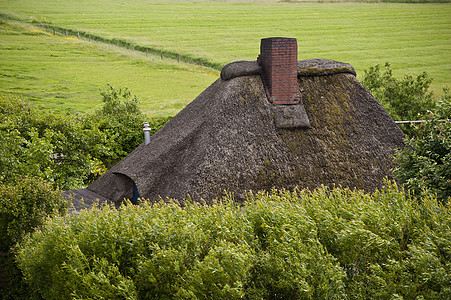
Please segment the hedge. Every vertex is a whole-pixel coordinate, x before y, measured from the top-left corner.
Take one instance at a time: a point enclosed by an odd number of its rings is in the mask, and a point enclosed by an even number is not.
[[[4,183],[0,182],[0,287],[0,299],[29,299],[27,287],[22,280],[22,275],[15,262],[15,254],[12,248],[15,244],[21,241],[23,237],[32,232],[44,223],[46,219],[53,215],[65,215],[69,204],[66,200],[62,199],[61,191],[53,189],[51,184],[38,178],[28,177],[16,177],[13,182]]]
[[[372,194],[346,189],[321,187],[314,191],[280,191],[249,193],[247,201],[239,207],[230,195],[209,206],[188,201],[182,203],[142,201],[140,205],[124,205],[118,210],[109,206],[100,207],[63,217],[49,219],[46,225],[24,240],[18,251],[18,262],[32,290],[46,299],[239,299],[438,299],[451,299],[451,228],[450,205],[443,205],[432,195],[425,195],[416,203],[394,184],[387,183],[385,188]]]

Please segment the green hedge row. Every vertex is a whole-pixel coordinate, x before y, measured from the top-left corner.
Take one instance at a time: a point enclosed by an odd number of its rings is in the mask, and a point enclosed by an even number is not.
[[[117,210],[111,207],[102,207],[63,217],[49,219],[46,225],[24,240],[18,252],[18,262],[33,292],[47,299],[239,299],[451,299],[451,206],[440,204],[434,197],[425,195],[420,202],[413,201],[395,185],[387,183],[385,188],[370,195],[346,189],[330,189],[323,187],[313,191],[276,191],[248,195],[248,200],[240,207],[229,196],[210,206],[185,201],[181,206],[177,203],[151,203],[145,201],[139,205],[126,205]]]

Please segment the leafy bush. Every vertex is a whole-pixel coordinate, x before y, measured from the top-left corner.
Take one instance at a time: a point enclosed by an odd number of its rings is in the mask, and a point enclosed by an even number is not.
[[[406,147],[398,151],[395,157],[397,164],[393,174],[410,190],[416,195],[420,196],[425,193],[436,193],[439,200],[443,202],[448,201],[451,196],[451,122],[438,122],[433,119],[418,126],[416,136],[411,138],[406,138]]]
[[[429,91],[429,87],[432,81],[426,72],[422,73],[415,78],[409,74],[400,79],[396,79],[393,75],[389,62],[385,63],[385,69],[382,73],[379,65],[375,65],[364,71],[365,73],[362,83],[384,107],[385,109],[394,120],[418,120],[435,110],[436,106],[436,102],[432,92]]]
[[[437,107],[434,113],[434,114],[436,118],[447,119],[451,119],[451,93],[450,95],[449,90],[446,86],[443,89],[443,94],[437,101]]]
[[[101,92],[103,107],[91,115],[86,116],[85,123],[85,127],[97,127],[105,136],[109,143],[108,145],[110,152],[108,157],[101,157],[109,168],[110,167],[127,155],[139,145],[143,142],[143,123],[146,119],[145,115],[141,113],[138,104],[138,98],[126,88],[117,89],[110,85],[108,85],[107,89]]]
[[[31,107],[22,98],[2,96],[0,100],[0,175],[4,181],[10,182],[19,176],[28,176],[37,177],[53,183],[55,187],[66,189],[76,188],[86,183],[96,161],[95,157],[103,150],[101,146],[102,136],[100,132],[83,128],[79,118],[75,115],[69,115],[57,114]]]
[[[12,182],[0,184],[0,278],[5,278],[0,294],[2,299],[27,298],[27,290],[22,280],[22,276],[15,263],[14,259],[14,255],[11,247],[22,240],[25,235],[32,232],[38,227],[42,225],[48,216],[56,214],[61,216],[65,214],[68,204],[61,196],[61,192],[53,189],[52,185],[39,179],[27,177],[22,178],[18,177]]]
[[[175,203],[152,203],[145,201],[141,204],[123,206],[118,210],[111,207],[96,208],[69,216],[54,218],[22,243],[18,255],[19,264],[33,290],[45,298],[86,298],[167,299],[171,298],[250,299],[348,299],[401,298],[448,299],[451,295],[451,206],[444,206],[431,196],[426,194],[420,202],[412,202],[395,185],[387,184],[386,188],[371,195],[346,189],[328,189],[323,187],[313,191],[275,191],[248,195],[248,200],[241,206],[237,206],[229,196],[210,206],[187,202],[181,207]]]
[[[334,257],[330,255],[318,239],[318,234],[316,224],[306,211],[303,203],[298,201],[290,201],[291,196],[288,192],[278,194],[274,191],[271,195],[258,194],[245,208],[245,216],[251,223],[253,228],[252,233],[255,238],[254,242],[256,254],[251,267],[246,287],[246,294],[250,299],[338,299],[345,297],[345,287],[343,281],[345,273]]]
[[[380,102],[394,120],[417,120],[425,119],[429,121],[421,125],[403,124],[399,125],[407,135],[405,141],[406,147],[398,151],[395,157],[397,165],[394,171],[395,176],[412,194],[420,196],[425,193],[436,193],[440,201],[446,202],[451,195],[451,173],[450,160],[451,156],[450,122],[438,122],[437,119],[451,119],[451,96],[447,87],[443,88],[443,95],[437,99],[428,91],[431,81],[426,72],[424,72],[415,78],[408,75],[400,80],[393,77],[390,63],[385,63],[385,71],[381,72],[379,65],[370,68],[366,71],[362,82]]]
[[[36,226],[40,226],[46,217],[54,213],[54,209],[59,213],[63,212],[61,193],[57,188],[69,190],[87,185],[106,171],[106,167],[126,155],[142,141],[142,115],[139,111],[135,97],[129,92],[117,91],[110,86],[108,92],[103,93],[105,105],[100,112],[81,116],[73,114],[59,114],[32,107],[19,97],[0,95],[0,183],[0,266],[0,283],[2,287],[0,295],[4,299],[29,297],[14,259],[10,247],[20,240],[24,234],[32,231]],[[162,126],[169,118],[153,120],[154,130]],[[123,147],[121,143],[127,143]]]
[[[25,175],[40,178],[53,183],[57,187],[65,190],[78,188],[88,184],[97,178],[118,161],[124,157],[144,140],[142,128],[145,117],[139,110],[137,99],[126,89],[117,90],[110,86],[102,94],[104,105],[99,111],[87,115],[63,114],[54,113],[30,106],[23,99],[12,96],[0,96],[0,177],[2,181],[12,181],[17,176]],[[162,118],[149,121],[155,132],[171,118]]]
[[[149,125],[152,129],[150,132],[151,135],[163,126],[172,118],[170,117],[164,117],[147,120],[147,117],[140,111],[138,98],[128,88],[116,88],[108,84],[106,89],[101,92],[103,107],[97,111],[84,117],[83,124],[84,128],[94,129],[101,132],[107,142],[102,145],[109,150],[106,152],[93,153],[92,156],[100,160],[103,166],[109,168],[113,166],[137,147],[144,141],[143,132],[143,125],[144,121],[149,121]]]
[[[113,166],[137,147],[144,141],[143,132],[143,125],[144,121],[149,121],[149,125],[152,129],[150,132],[151,135],[163,126],[172,118],[170,117],[161,117],[148,120],[146,116],[140,111],[138,98],[128,88],[118,88],[108,85],[106,89],[101,92],[102,100],[103,104],[102,108],[92,114],[85,115],[82,122],[84,129],[88,129],[99,132],[103,138],[103,142],[98,143],[105,151],[95,151],[90,155],[100,161],[100,165],[104,167],[104,171]],[[93,147],[95,143],[91,143]]]
[[[450,257],[451,223],[450,206],[442,206],[432,195],[425,195],[420,203],[410,201],[408,197],[394,185],[388,185],[387,187],[370,195],[364,194],[363,192],[337,189],[332,190],[322,189],[304,196],[306,209],[317,225],[319,239],[331,255],[335,257],[346,272],[345,284],[348,299],[386,299],[391,298],[422,299],[448,299],[451,295]]]
[[[4,252],[9,250],[12,245],[20,241],[25,234],[33,231],[36,227],[41,225],[48,216],[55,213],[64,215],[68,205],[66,201],[62,200],[61,192],[55,189],[47,182],[35,178],[27,177],[21,178],[17,177],[13,183],[4,184],[0,184],[0,242],[0,251]]]

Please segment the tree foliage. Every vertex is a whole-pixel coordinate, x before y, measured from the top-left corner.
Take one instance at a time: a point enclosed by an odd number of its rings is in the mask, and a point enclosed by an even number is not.
[[[397,164],[393,174],[411,191],[416,195],[421,195],[425,193],[435,193],[440,201],[447,202],[451,196],[451,122],[441,122],[431,119],[417,127],[416,137],[406,138],[406,147],[398,151],[395,157]]]
[[[56,113],[29,105],[24,99],[14,96],[0,96],[0,262],[0,295],[3,299],[26,298],[30,297],[15,263],[11,247],[26,235],[41,225],[48,216],[64,213],[67,202],[62,199],[60,189],[67,190],[85,186],[98,177],[111,166],[140,144],[143,140],[142,123],[145,117],[139,110],[137,98],[127,89],[117,89],[110,86],[102,92],[103,106],[99,111],[84,115]],[[154,132],[163,125],[169,118],[151,120]]]
[[[22,276],[15,262],[14,253],[11,249],[15,244],[21,241],[24,236],[31,233],[37,228],[41,226],[50,215],[65,215],[69,203],[61,198],[61,191],[54,189],[52,185],[40,179],[31,177],[16,177],[13,182],[3,183],[0,184],[0,279],[3,278],[1,283],[0,296],[3,299],[27,299],[30,295],[26,285],[23,281]]]
[[[410,124],[404,124],[400,126],[407,135],[405,139],[406,148],[398,149],[395,158],[397,165],[394,171],[395,177],[409,189],[413,195],[421,195],[425,193],[436,193],[439,200],[446,202],[451,195],[451,138],[450,134],[451,124],[451,96],[447,87],[443,88],[443,96],[436,98],[428,91],[431,80],[425,71],[415,78],[409,75],[399,79],[394,78],[390,65],[386,62],[384,71],[377,65],[366,71],[362,82],[380,102],[394,120],[428,120],[423,124],[418,125]],[[443,122],[438,120],[449,120]]]
[[[411,75],[405,75],[401,80],[394,77],[390,64],[386,62],[382,71],[379,65],[371,66],[365,73],[362,83],[384,107],[385,109],[394,120],[418,120],[435,110],[436,106],[436,101],[429,89],[432,80],[428,75],[426,71],[415,77]]]
[[[109,85],[106,90],[101,93],[104,105],[100,110],[84,115],[56,113],[31,106],[23,98],[12,96],[0,96],[0,179],[7,182],[13,181],[15,177],[25,175],[39,178],[53,183],[55,187],[65,190],[77,188],[87,185],[106,171],[110,167],[137,147],[143,140],[142,126],[146,116],[140,112],[137,98],[127,89],[116,89]],[[166,123],[170,118],[151,120],[150,125],[154,128],[154,132]]]

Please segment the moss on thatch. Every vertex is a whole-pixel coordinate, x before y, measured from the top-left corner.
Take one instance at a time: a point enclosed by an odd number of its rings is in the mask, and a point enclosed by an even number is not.
[[[150,144],[140,146],[127,157],[90,186],[90,190],[115,201],[119,201],[130,193],[130,184],[136,183],[141,197],[156,199],[160,196],[181,199],[189,195],[196,200],[203,198],[207,202],[227,191],[235,194],[236,200],[241,200],[245,191],[275,188],[314,188],[322,184],[354,187],[371,191],[381,186],[385,176],[391,177],[390,170],[393,166],[391,156],[395,148],[403,146],[403,133],[369,92],[358,82],[353,74],[341,72],[318,76],[299,76],[298,80],[302,103],[310,121],[311,128],[279,129],[275,127],[273,105],[268,102],[259,75],[237,77],[226,81],[218,79],[152,137]],[[121,190],[118,186],[128,187],[127,191]],[[315,61],[313,67],[317,67],[319,61]]]

